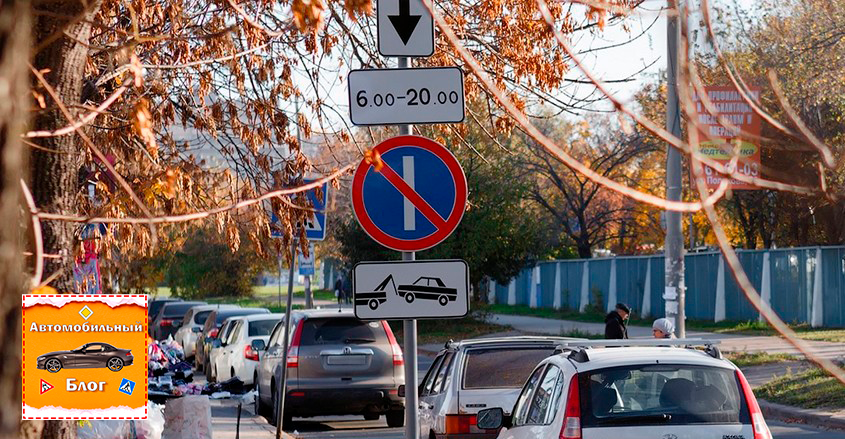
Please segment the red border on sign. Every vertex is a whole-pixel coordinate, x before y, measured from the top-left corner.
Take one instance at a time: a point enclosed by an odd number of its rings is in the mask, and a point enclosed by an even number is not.
[[[456,228],[463,216],[466,206],[468,191],[466,177],[458,161],[452,153],[442,145],[432,140],[421,136],[407,135],[390,138],[382,142],[373,149],[381,155],[395,148],[411,146],[423,149],[430,152],[442,160],[449,170],[455,186],[455,198],[452,210],[443,227],[439,228],[429,236],[413,240],[407,240],[396,238],[384,232],[376,226],[367,212],[363,199],[363,187],[365,178],[372,165],[362,160],[354,174],[351,191],[353,210],[357,219],[366,233],[377,242],[384,246],[397,251],[420,251],[433,247],[447,238]]]

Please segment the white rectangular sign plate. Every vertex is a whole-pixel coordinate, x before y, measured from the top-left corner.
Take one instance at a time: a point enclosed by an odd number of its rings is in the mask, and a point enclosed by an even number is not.
[[[421,0],[377,0],[377,25],[379,53],[384,56],[427,57],[434,53],[434,28],[432,16],[426,8]]]
[[[360,320],[403,319],[462,318],[468,314],[469,271],[466,262],[462,260],[428,260],[424,261],[364,262],[355,265],[353,272],[353,299],[355,314]]]
[[[350,72],[348,80],[350,112],[352,122],[356,125],[382,125],[444,123],[462,123],[465,116],[463,73],[458,67],[436,67],[434,68],[354,70]]]

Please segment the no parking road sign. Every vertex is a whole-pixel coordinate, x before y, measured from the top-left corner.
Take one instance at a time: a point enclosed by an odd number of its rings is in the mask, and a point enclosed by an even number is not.
[[[451,152],[442,145],[426,137],[408,135],[395,137],[384,141],[374,148],[374,154],[379,154],[384,166],[379,170],[365,160],[359,165],[354,175],[352,187],[352,204],[355,215],[362,227],[374,240],[391,249],[408,252],[427,249],[440,243],[452,233],[460,222],[466,206],[467,196],[467,181],[460,164]]]

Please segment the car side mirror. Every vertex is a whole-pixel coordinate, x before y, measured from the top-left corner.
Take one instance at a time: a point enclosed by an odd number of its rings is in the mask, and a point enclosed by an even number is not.
[[[403,384],[398,387],[398,396],[404,398],[406,389],[405,385]]]
[[[200,327],[194,327],[190,330],[194,333],[198,333],[202,331],[202,328]]]
[[[264,340],[260,339],[256,339],[251,342],[251,345],[253,349],[257,351],[261,351],[265,350],[266,346],[266,342]]]
[[[222,341],[218,339],[213,339],[211,343],[213,348],[217,348],[222,346]]]
[[[477,412],[476,424],[479,429],[494,430],[501,428],[504,424],[505,416],[502,408],[497,407],[495,408],[484,409]]]

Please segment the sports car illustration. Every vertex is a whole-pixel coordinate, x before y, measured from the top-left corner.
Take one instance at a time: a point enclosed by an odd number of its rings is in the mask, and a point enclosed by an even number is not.
[[[57,373],[63,368],[107,368],[114,372],[118,372],[125,366],[133,364],[134,357],[129,349],[121,349],[105,343],[96,342],[85,344],[75,349],[70,350],[50,352],[37,357],[37,368],[53,373]]]
[[[417,298],[429,300],[436,300],[441,306],[445,306],[451,301],[455,301],[457,297],[457,289],[446,287],[441,279],[433,277],[421,277],[410,285],[399,285],[397,288],[397,294],[403,297],[407,303],[411,303]]]

